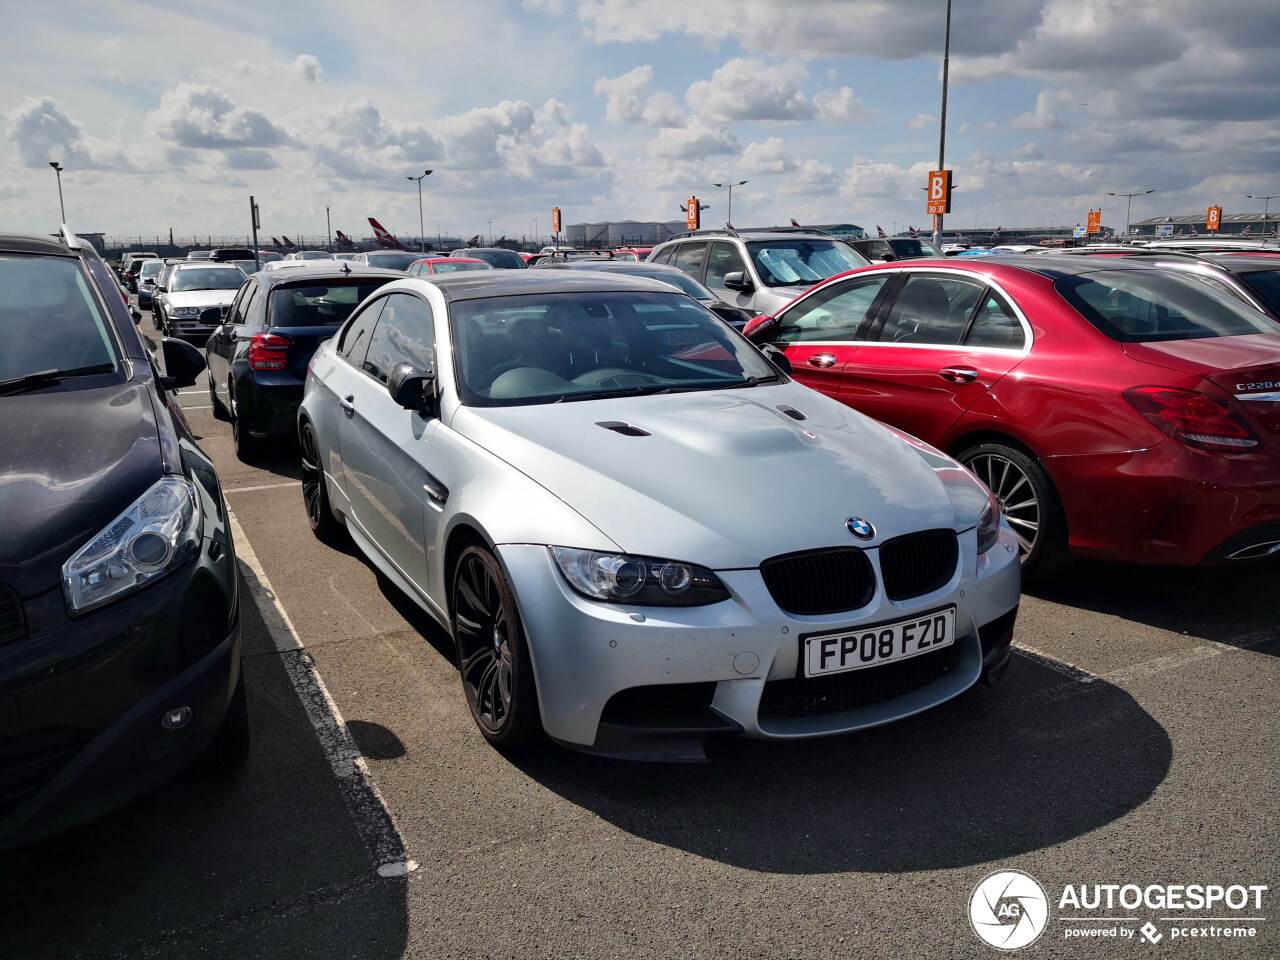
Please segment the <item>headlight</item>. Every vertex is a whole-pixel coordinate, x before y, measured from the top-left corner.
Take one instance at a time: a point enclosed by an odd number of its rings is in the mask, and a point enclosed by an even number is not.
[[[712,571],[696,565],[676,561],[551,546],[551,551],[563,575],[575,590],[588,598],[610,602],[640,605],[687,606],[710,604],[728,599],[730,595],[726,587]]]
[[[201,308],[190,306],[178,307],[173,310],[174,317],[198,317],[201,312]]]
[[[979,516],[977,527],[977,552],[980,556],[988,550],[997,542],[1000,530],[1001,512],[999,501],[994,494],[988,490],[988,499]]]
[[[113,600],[158,578],[180,565],[199,549],[197,496],[192,484],[182,477],[164,476],[62,566],[64,596],[72,613],[81,613]]]

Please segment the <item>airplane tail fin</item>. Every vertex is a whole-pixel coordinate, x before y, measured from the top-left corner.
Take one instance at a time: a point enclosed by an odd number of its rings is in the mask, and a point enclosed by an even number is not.
[[[797,222],[798,221],[791,217],[790,222],[792,226],[797,228],[801,228],[801,224]]]

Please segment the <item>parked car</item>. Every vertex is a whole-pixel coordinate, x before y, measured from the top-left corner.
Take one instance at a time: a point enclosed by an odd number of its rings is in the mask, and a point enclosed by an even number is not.
[[[677,268],[655,263],[602,259],[598,260],[581,259],[566,262],[558,260],[543,262],[537,269],[599,270],[609,274],[644,277],[668,283],[697,300],[736,329],[741,330],[753,315],[720,299],[714,292]]]
[[[245,279],[225,318],[206,341],[209,395],[215,418],[231,421],[235,451],[240,460],[250,460],[270,439],[296,438],[296,417],[309,361],[320,342],[331,337],[359,302],[402,273],[329,261],[298,262],[298,269],[263,270]]]
[[[158,258],[156,253],[133,253],[128,255],[121,272],[121,278],[129,292],[136,292],[138,275],[142,264],[146,260]]]
[[[228,774],[244,762],[249,746],[247,702],[241,672],[236,560],[216,471],[189,431],[174,397],[177,388],[193,383],[204,364],[195,349],[175,339],[161,343],[166,372],[162,376],[116,292],[116,279],[92,248],[65,230],[61,237],[0,235],[0,285],[5,303],[0,326],[7,346],[0,354],[0,511],[4,519],[0,553],[0,847],[26,843],[101,815],[162,784],[199,757],[214,770]]]
[[[154,284],[164,266],[164,261],[157,258],[143,261],[140,266],[137,276],[136,288],[137,304],[140,308],[150,308],[153,295]]]
[[[1132,251],[1132,254],[1151,265],[1183,272],[1228,293],[1280,323],[1280,257],[1263,255],[1245,256],[1236,253],[1213,257],[1181,254],[1175,251]]]
[[[544,732],[561,744],[614,756],[698,760],[705,737],[718,734],[780,739],[820,736],[879,725],[943,702],[1006,666],[1019,597],[1017,542],[991,494],[953,460],[798,384],[700,304],[662,281],[596,272],[541,270],[399,280],[377,291],[314,356],[299,417],[304,502],[316,536],[332,541],[346,529],[369,561],[453,635],[466,702],[482,734],[499,749],[516,748]]]
[[[211,250],[190,250],[186,256],[186,260],[207,260],[211,259],[213,251]]]
[[[1280,337],[1272,320],[1197,279],[1127,257],[1011,256],[964,261],[930,260],[854,271],[817,287],[781,311],[748,323],[746,336],[784,349],[801,381],[960,459],[994,490],[1020,541],[1027,578],[1052,576],[1073,554],[1110,560],[1185,565],[1246,559],[1280,550]]]
[[[524,259],[514,251],[503,248],[462,248],[452,251],[451,256],[484,260],[497,269],[525,269],[528,265]]]
[[[703,230],[683,235],[656,246],[646,262],[668,264],[679,268],[709,288],[726,302],[756,315],[773,313],[809,287],[836,274],[867,264],[867,260],[847,243],[816,231],[792,228],[776,228],[756,231]]]
[[[896,260],[943,256],[942,251],[928,239],[905,237],[889,237],[887,238],[865,238],[846,241],[851,246],[871,262],[892,262]]]
[[[648,256],[652,252],[653,248],[648,246],[641,246],[637,247],[628,247],[618,248],[612,251],[613,257],[618,260],[636,262],[644,261]]]
[[[291,261],[334,260],[334,255],[326,251],[316,250],[305,250],[292,252],[284,256],[284,260]]]
[[[254,258],[253,250],[248,248],[232,248],[231,247],[214,249],[210,253],[209,259],[215,262],[246,261],[252,262]]]
[[[245,274],[232,264],[198,263],[184,262],[175,265],[165,280],[161,296],[153,305],[153,322],[168,336],[190,338],[207,336],[221,323],[228,307],[245,278]]]
[[[190,262],[183,258],[168,258],[163,261],[163,265],[152,285],[152,301],[150,309],[153,326],[158,332],[163,330],[159,317],[163,310],[163,298],[167,288],[168,280],[177,264]]]
[[[478,270],[490,270],[495,269],[487,261],[476,258],[439,256],[428,256],[414,261],[406,271],[411,276],[426,276]]]
[[[404,271],[417,260],[422,258],[423,254],[415,252],[391,250],[376,250],[357,254],[352,258],[351,263],[391,270]]]

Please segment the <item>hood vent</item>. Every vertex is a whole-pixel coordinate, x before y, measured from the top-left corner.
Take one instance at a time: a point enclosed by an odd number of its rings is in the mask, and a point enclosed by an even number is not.
[[[778,405],[776,409],[795,420],[799,421],[803,421],[807,419],[805,415],[793,407],[784,404]]]
[[[652,436],[649,432],[633,425],[622,421],[599,421],[597,425],[622,435],[633,437],[641,437]]]

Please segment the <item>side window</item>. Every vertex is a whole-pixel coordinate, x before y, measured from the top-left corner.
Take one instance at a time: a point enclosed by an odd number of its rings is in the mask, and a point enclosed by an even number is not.
[[[249,326],[260,326],[261,324],[265,294],[257,283],[253,283],[247,302],[242,305],[242,322]]]
[[[965,341],[966,345],[973,346],[1020,349],[1025,345],[1025,335],[1022,327],[1016,316],[1003,298],[993,292],[989,292],[974,318]]]
[[[650,262],[660,263],[665,264],[669,263],[672,256],[676,249],[675,245],[659,251],[656,256],[650,257]]]
[[[705,285],[713,289],[726,289],[724,285],[724,276],[728,273],[737,271],[749,275],[744,261],[737,249],[733,244],[721,241],[712,243],[707,265]]]
[[[879,337],[881,342],[942,345],[956,345],[960,343],[974,308],[985,289],[984,285],[967,280],[926,274],[911,274],[892,308]]]
[[[876,259],[884,261],[890,261],[896,259],[894,252],[890,244],[883,240],[875,240],[871,246],[871,250],[868,256],[872,259]]]
[[[706,242],[682,243],[671,263],[678,268],[697,279],[701,279],[702,269],[705,258],[707,246]]]
[[[1190,279],[1200,282],[1218,294],[1226,296],[1238,302],[1248,302],[1238,292],[1220,279],[1189,272],[1182,274]]]
[[[242,322],[244,305],[246,304],[252,284],[246,281],[241,287],[229,308],[224,322],[228,324],[237,324]]]
[[[389,296],[373,333],[363,365],[364,371],[385,384],[394,364],[406,361],[422,371],[435,370],[433,316],[430,305],[413,295],[400,293]]]
[[[833,341],[853,340],[876,298],[890,279],[890,273],[872,277],[857,278],[834,284],[815,293],[783,316],[783,324],[776,337],[778,342]]]
[[[385,297],[374,301],[356,314],[347,325],[338,348],[340,355],[357,367],[362,366],[369,341],[369,336],[386,302]]]

